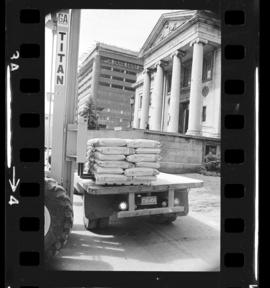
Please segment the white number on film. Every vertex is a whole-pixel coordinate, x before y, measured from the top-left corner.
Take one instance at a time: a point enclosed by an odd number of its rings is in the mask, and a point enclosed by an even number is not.
[[[12,56],[10,59],[13,60],[15,60],[19,58],[20,56],[20,54],[18,50],[16,50],[16,51]],[[11,71],[14,71],[19,69],[19,65],[14,63],[12,63],[10,64],[11,68]]]
[[[19,204],[19,201],[12,195],[10,195],[10,199],[8,203],[9,203],[9,205]]]
[[[18,59],[20,55],[18,50],[16,50],[16,51],[12,56],[10,59],[12,60],[17,59]]]

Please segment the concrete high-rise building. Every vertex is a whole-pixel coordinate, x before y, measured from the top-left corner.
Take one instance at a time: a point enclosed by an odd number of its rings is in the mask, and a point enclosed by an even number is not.
[[[135,90],[132,86],[136,81],[136,74],[142,71],[142,60],[137,57],[139,53],[132,51],[101,43],[97,43],[93,49],[79,67],[78,82],[78,111],[79,113],[87,101],[92,97],[98,109],[99,108],[103,110],[97,112],[99,115],[98,122],[100,129],[113,129],[120,126],[123,129],[131,127],[133,106],[134,102]]]
[[[190,10],[181,10],[175,12],[163,14],[154,27],[139,53],[139,57],[143,60],[144,71],[138,74],[137,81],[133,86],[136,90],[133,127],[143,129],[147,128],[152,130],[215,138],[220,138],[221,98],[221,31],[219,17],[210,11]]]

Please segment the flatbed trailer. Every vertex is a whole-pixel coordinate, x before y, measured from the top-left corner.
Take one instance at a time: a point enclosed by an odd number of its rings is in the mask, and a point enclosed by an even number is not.
[[[83,195],[83,210],[85,228],[89,230],[104,227],[108,225],[110,217],[123,218],[143,216],[149,216],[161,223],[169,223],[175,220],[179,216],[183,216],[187,215],[189,210],[188,193],[190,188],[197,188],[203,186],[203,181],[182,176],[163,173],[158,174],[156,181],[152,181],[150,185],[109,186],[101,185],[96,185],[92,179],[83,179],[75,172],[74,179],[74,188],[78,193]]]

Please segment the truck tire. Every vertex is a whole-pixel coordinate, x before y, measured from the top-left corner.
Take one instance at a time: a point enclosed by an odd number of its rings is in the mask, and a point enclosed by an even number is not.
[[[109,224],[109,219],[108,217],[102,218],[90,219],[85,216],[84,217],[83,219],[85,228],[90,231],[92,230],[105,229]]]
[[[164,224],[169,224],[176,220],[177,218],[177,217],[176,213],[173,213],[169,214],[164,214],[152,216],[152,220],[153,219],[155,223]]]
[[[44,223],[45,225],[44,229],[45,259],[46,262],[52,257],[56,255],[59,251],[66,243],[71,229],[73,225],[73,213],[72,204],[63,187],[57,184],[55,180],[51,178],[45,178],[45,208],[44,206],[45,219]]]
[[[90,231],[96,229],[98,224],[98,219],[90,219],[85,216],[83,218],[84,225],[86,229]]]

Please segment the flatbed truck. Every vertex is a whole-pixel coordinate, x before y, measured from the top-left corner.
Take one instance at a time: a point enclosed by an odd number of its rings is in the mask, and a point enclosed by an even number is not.
[[[144,216],[149,216],[157,221],[161,223],[169,223],[174,221],[179,216],[184,216],[188,214],[189,209],[188,194],[190,188],[197,188],[203,186],[203,181],[182,176],[163,173],[157,174],[157,181],[152,181],[151,185],[108,186],[102,185],[96,185],[92,179],[83,179],[75,172],[74,179],[74,188],[78,194],[82,194],[83,198],[83,217],[85,228],[89,230],[93,229],[106,227],[109,223],[110,217],[115,218],[126,218]]]

